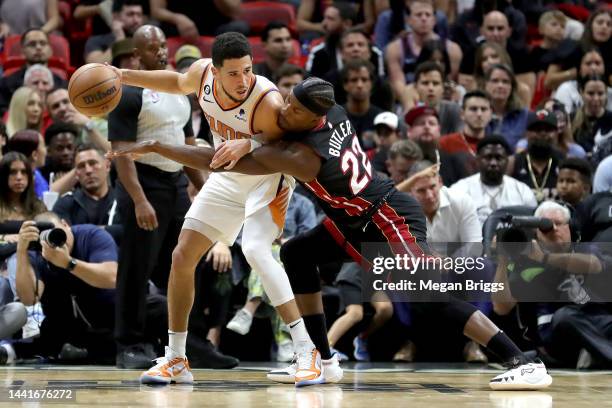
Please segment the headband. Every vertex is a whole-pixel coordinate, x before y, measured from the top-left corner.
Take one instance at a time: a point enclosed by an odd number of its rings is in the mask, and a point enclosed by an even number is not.
[[[329,109],[325,108],[321,106],[317,103],[309,96],[302,83],[298,83],[293,89],[293,93],[297,100],[305,107],[312,112],[320,116],[326,115]]]

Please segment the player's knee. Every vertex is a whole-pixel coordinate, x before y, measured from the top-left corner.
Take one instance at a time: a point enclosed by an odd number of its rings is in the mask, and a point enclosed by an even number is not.
[[[386,320],[389,320],[393,315],[393,308],[392,303],[388,302],[375,302],[374,305],[375,310],[378,315],[382,318]]]
[[[298,259],[300,254],[305,249],[300,247],[300,241],[292,239],[282,245],[280,252],[280,258],[282,262],[286,265],[291,263]]]
[[[199,259],[194,259],[192,252],[194,251],[189,251],[187,247],[179,244],[173,251],[172,256],[172,269],[176,271],[185,271],[194,270],[196,266]]]
[[[242,247],[242,251],[246,260],[252,268],[256,269],[258,273],[265,273],[265,271],[261,269],[261,265],[265,264],[264,260],[268,257],[273,260],[271,251],[271,247],[266,248],[258,243],[254,242],[247,242],[243,241]]]

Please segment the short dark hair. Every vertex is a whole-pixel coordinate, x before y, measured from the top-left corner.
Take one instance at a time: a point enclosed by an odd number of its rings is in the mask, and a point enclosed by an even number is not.
[[[491,145],[501,145],[509,156],[512,154],[512,149],[509,144],[503,136],[496,134],[492,134],[494,135],[487,136],[480,141],[477,145],[477,154],[485,147]]]
[[[115,0],[113,1],[112,10],[114,12],[120,12],[124,6],[141,6],[143,10],[143,14],[145,10],[145,6],[143,0]]]
[[[285,28],[289,31],[289,27],[283,22],[279,21],[270,21],[265,27],[261,34],[261,38],[262,42],[267,42],[268,40],[269,35],[270,31]]]
[[[39,146],[40,141],[38,132],[34,130],[26,129],[18,131],[8,140],[6,147],[8,151],[13,151],[21,153],[27,157],[30,158],[33,152],[37,150]]]
[[[415,84],[419,80],[420,76],[426,73],[430,72],[435,71],[439,72],[443,82],[445,79],[445,73],[443,67],[438,63],[434,61],[426,61],[416,67],[414,79]]]
[[[70,133],[74,135],[75,139],[77,139],[79,134],[77,127],[69,123],[63,122],[55,122],[49,126],[45,132],[45,141],[47,145],[51,144],[53,138],[62,133]]]
[[[559,163],[558,168],[558,172],[564,169],[575,170],[580,174],[582,179],[585,184],[592,185],[593,170],[589,162],[583,159],[578,158],[574,157],[570,157],[563,160]]]
[[[334,1],[330,7],[336,8],[339,12],[340,16],[342,20],[350,20],[353,22],[355,22],[357,15],[355,7],[350,3],[346,1]]]
[[[49,39],[49,38],[48,34],[43,31],[39,28],[29,28],[22,34],[20,39],[20,43],[22,47],[25,46],[25,40],[28,34],[32,32],[37,31],[43,33],[47,39],[48,41]]]
[[[604,77],[600,75],[595,74],[591,74],[589,75],[583,76],[578,79],[578,87],[580,91],[583,91],[587,83],[591,81],[603,82],[606,86],[606,89],[608,85]]]
[[[104,157],[104,153],[95,145],[91,143],[83,143],[79,145],[78,145],[75,150],[75,156],[80,153],[86,151],[93,150],[97,152],[100,156]]]
[[[66,90],[67,92],[67,88],[62,86],[57,86],[48,91],[45,97],[45,103],[46,103],[49,96],[55,93],[60,90]]]
[[[275,71],[273,78],[273,82],[277,85],[281,78],[291,76],[297,74],[301,75],[304,80],[306,74],[305,70],[302,68],[293,64],[285,63]]]
[[[467,92],[464,96],[462,102],[462,107],[465,108],[465,106],[468,100],[472,98],[479,98],[487,100],[490,104],[491,102],[490,95],[486,92],[478,89]]]
[[[357,71],[362,68],[366,68],[368,70],[371,81],[374,81],[375,75],[375,69],[372,63],[369,61],[361,59],[357,59],[355,60],[351,60],[345,63],[340,73],[341,79],[343,84],[347,82],[349,77],[349,73],[352,71]]]
[[[340,37],[340,47],[342,47],[343,41],[348,35],[355,34],[360,34],[365,37],[365,38],[368,43],[369,46],[370,42],[370,39],[366,33],[361,29],[357,27],[351,27],[343,32]]]
[[[238,59],[249,55],[252,59],[252,53],[251,46],[247,38],[243,34],[236,32],[227,32],[216,37],[212,47],[212,55],[213,65],[218,68],[223,66],[224,61],[227,59]]]

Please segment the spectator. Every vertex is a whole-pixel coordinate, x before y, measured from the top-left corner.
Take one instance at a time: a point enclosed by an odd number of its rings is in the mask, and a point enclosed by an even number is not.
[[[179,2],[163,0],[150,0],[151,17],[161,22],[161,28],[168,37],[180,36],[192,43],[196,41],[199,36],[215,36],[225,32],[234,31],[248,35],[249,27],[246,22],[236,20],[241,12],[241,0],[216,0],[206,8],[206,12],[202,12],[200,0],[188,0]]]
[[[43,213],[34,220],[52,222],[56,228],[63,230],[67,237],[66,244],[60,247],[53,247],[46,243],[42,242],[42,252],[28,252],[30,242],[39,241],[39,232],[34,221],[29,220],[23,223],[19,235],[16,258],[16,269],[14,277],[16,293],[25,305],[33,305],[40,299],[45,317],[40,328],[40,336],[30,344],[14,343],[13,357],[31,357],[37,354],[45,356],[60,357],[74,347],[84,349],[82,353],[89,362],[106,362],[113,353],[111,332],[112,334],[116,275],[117,271],[117,248],[111,237],[104,231],[93,225],[83,225],[71,227],[52,213]]]
[[[569,115],[573,115],[583,104],[582,98],[578,84],[578,80],[569,80],[564,82],[558,87],[554,93],[554,98],[559,101],[564,105],[566,111]],[[605,76],[606,68],[604,62],[604,58],[598,48],[593,48],[584,52],[580,61],[578,69],[578,78],[582,78],[591,75]],[[607,93],[608,97],[607,106],[608,110],[612,110],[612,88],[607,85]]]
[[[389,79],[395,95],[400,101],[403,106],[407,106],[407,102],[403,100],[404,90],[406,84],[413,82],[417,60],[425,43],[429,40],[440,38],[433,31],[435,22],[433,1],[425,0],[417,0],[410,3],[409,8],[410,12],[409,23],[411,30],[408,34],[389,43],[385,51],[385,56],[389,72]],[[452,78],[456,78],[463,53],[456,43],[446,40],[446,47],[450,60],[451,69],[448,74]]]
[[[350,4],[343,2],[336,2],[325,9],[322,25],[325,35],[325,41],[313,47],[310,52],[305,68],[312,76],[322,77],[328,72],[340,69],[342,65],[340,52],[338,48],[341,36],[343,32],[352,27],[355,17],[353,10]]]
[[[44,139],[40,133],[32,130],[22,130],[15,133],[9,141],[7,145],[7,150],[21,153],[29,159],[33,174],[33,181],[35,193],[37,198],[42,199],[44,192],[49,190],[49,185],[38,169],[45,165],[47,152]]]
[[[180,47],[176,52],[174,58],[177,71],[182,73],[187,71],[188,69],[193,63],[202,58],[201,51],[195,46],[189,44],[185,44]]]
[[[474,157],[476,156],[476,149],[478,142],[486,136],[486,129],[491,119],[492,115],[491,102],[488,94],[482,91],[476,90],[465,94],[463,100],[461,118],[464,125],[462,132],[457,132],[443,136],[440,140],[440,149],[448,153],[464,153]]]
[[[551,10],[543,13],[540,17],[538,23],[538,28],[539,32],[542,37],[542,42],[530,51],[529,56],[532,62],[535,71],[537,75],[545,74],[554,57],[554,54],[565,37],[565,29],[568,18],[560,10]]]
[[[451,193],[460,192],[470,196],[476,207],[480,223],[483,224],[489,215],[497,209],[509,206],[523,205],[534,207],[538,204],[532,191],[527,185],[511,177],[504,174],[506,169],[511,149],[503,136],[494,135],[486,137],[477,144],[477,155],[479,167],[479,173],[460,180],[449,188]]]
[[[132,36],[133,34],[144,22],[143,8],[141,0],[124,0],[113,3],[114,15],[111,27],[112,31],[106,34],[95,35],[89,38],[85,44],[84,57],[86,63],[100,63],[111,62],[112,58],[112,44],[116,42]]]
[[[75,20],[82,20],[91,19],[92,35],[106,34],[110,32],[113,20],[113,6],[114,2],[111,0],[80,0],[74,9],[73,16]]]
[[[582,242],[602,242],[607,243],[612,242],[612,214],[610,211],[612,204],[612,190],[609,189],[596,192],[583,200],[576,208],[576,217],[580,230],[580,238]]]
[[[16,90],[11,99],[8,115],[7,126],[7,133],[10,139],[18,130],[28,129],[40,132],[42,123],[43,109],[41,97],[35,89],[24,86]]]
[[[374,77],[374,71],[370,62],[363,60],[354,60],[348,62],[342,69],[341,73],[342,83],[347,95],[347,102],[343,107],[347,111],[347,115],[361,144],[366,150],[373,147],[374,117],[384,111],[371,103],[372,84]]]
[[[473,76],[469,76],[464,74],[460,75],[460,81],[465,85],[466,89],[473,90],[484,90],[486,87],[486,74],[494,64],[503,64],[512,67],[512,62],[508,53],[503,47],[496,43],[492,42],[485,42],[476,49],[475,63]],[[524,105],[528,106],[531,92],[528,85],[522,82],[518,82],[518,93]]]
[[[600,162],[596,169],[593,182],[593,193],[597,193],[604,192],[612,190],[612,156],[609,156]]]
[[[564,157],[569,157],[586,158],[586,151],[579,145],[575,143],[572,134],[570,120],[563,104],[553,98],[544,103],[544,109],[555,113],[557,121],[557,137],[554,141],[554,147],[564,155]],[[517,143],[516,152],[521,152],[527,148],[527,140],[524,138]]]
[[[488,134],[502,134],[513,151],[518,141],[525,133],[528,112],[521,100],[518,93],[518,87],[516,79],[511,68],[502,64],[493,64],[485,76],[486,82],[485,90],[490,95],[492,104],[493,117],[487,129]]]
[[[435,109],[427,106],[419,106],[409,111],[405,116],[406,123],[409,127],[408,134],[408,138],[416,142],[423,152],[424,159],[436,164],[440,164],[440,175],[445,185],[448,186],[459,180],[467,175],[459,156],[445,153],[439,149],[440,131],[440,123]]]
[[[612,148],[610,136],[612,133],[612,112],[606,108],[607,104],[607,88],[605,80],[601,76],[593,75],[581,78],[579,86],[584,104],[577,112],[572,123],[572,130],[574,138],[586,151],[592,153],[591,161],[595,165],[612,152]]]
[[[264,47],[265,55],[265,60],[262,62],[253,66],[253,72],[272,80],[277,69],[287,62],[293,55],[294,49],[290,31],[285,23],[275,21],[268,23],[261,35],[261,39]]]
[[[340,41],[340,46],[339,51],[341,57],[338,70],[333,69],[325,74],[323,78],[334,85],[334,94],[336,103],[343,105],[347,99],[345,90],[342,83],[341,74],[342,68],[350,61],[364,60],[372,63],[373,73],[371,102],[375,105],[385,109],[391,109],[393,102],[393,95],[389,85],[384,79],[384,64],[382,52],[375,47],[371,47],[369,39],[364,32],[354,28],[350,28],[343,32]]]
[[[308,40],[318,37],[322,33],[327,33],[326,26],[326,17],[328,17],[325,13],[329,7],[334,7],[334,3],[326,7],[325,3],[318,2],[314,0],[304,0],[299,2],[299,6],[297,14],[297,26],[301,38]],[[342,1],[334,2],[344,7],[350,7],[350,11],[352,15],[353,24],[359,23],[355,27],[365,32],[371,34],[375,21],[375,2],[372,0],[364,0],[362,1]]]
[[[290,64],[285,64],[277,70],[273,81],[277,87],[280,93],[283,98],[283,100],[290,94],[293,87],[303,80],[305,76],[305,71],[300,67]]]
[[[44,101],[48,92],[54,87],[54,81],[53,74],[49,68],[41,64],[34,64],[27,68],[24,75],[24,86],[32,88],[38,91],[42,101]]]
[[[375,130],[374,138],[376,149],[368,150],[368,156],[375,170],[382,173],[389,175],[387,167],[387,161],[389,158],[389,152],[392,145],[401,139],[399,124],[399,118],[393,112],[382,112],[375,117],[373,122]]]
[[[1,159],[7,142],[8,140],[8,136],[6,133],[6,128],[5,124],[1,121],[0,122],[0,159]]]
[[[555,90],[561,84],[567,81],[576,80],[580,77],[579,72],[580,67],[577,62],[582,61],[584,53],[594,48],[599,48],[601,54],[604,58],[604,65],[607,70],[605,74],[608,78],[612,64],[611,56],[612,16],[612,11],[603,8],[592,13],[586,23],[584,33],[580,42],[569,40],[564,41],[558,48],[553,60],[549,66],[546,76],[545,85],[549,90]]]
[[[419,146],[413,140],[401,140],[392,144],[389,150],[389,158],[387,164],[388,172],[392,180],[396,185],[407,179],[411,168],[416,162],[423,160],[423,154]]]
[[[126,38],[122,40],[112,43],[111,52],[112,59],[111,64],[116,67],[122,69],[138,69],[140,63],[139,59],[135,56],[133,42],[131,38]]]
[[[78,181],[78,187],[60,197],[53,207],[53,211],[70,225],[91,224],[102,227],[114,237],[116,243],[120,243],[122,231],[117,205],[115,189],[109,183],[110,163],[94,145],[88,144],[82,144],[77,147],[75,157],[75,174]]]
[[[48,34],[60,28],[62,24],[62,21],[59,13],[58,0],[49,0],[42,2],[38,1],[30,2],[24,2],[20,0],[4,0],[0,7],[0,21],[7,25],[11,34],[23,34],[33,28]]]
[[[36,215],[46,211],[44,204],[36,198],[33,183],[33,177],[32,168],[28,160],[23,154],[16,152],[6,153],[0,162],[0,222],[15,220],[19,221],[33,218]],[[4,236],[3,241],[17,242],[16,236]]]
[[[426,217],[428,243],[432,243],[435,251],[443,251],[444,255],[451,256],[449,252],[454,243],[460,243],[460,250],[470,251],[469,244],[480,244],[482,240],[482,230],[474,204],[470,197],[464,194],[455,192],[451,194],[449,189],[443,185],[440,176],[436,173],[423,173],[412,182],[408,191],[420,204]],[[486,363],[488,360],[478,344],[469,340],[464,347],[463,355],[466,362],[479,362]],[[410,171],[415,174],[430,167],[433,163],[426,161],[417,163]],[[481,254],[476,252],[475,257]]]
[[[105,151],[110,150],[110,144],[107,139],[107,123],[106,119],[92,119],[78,112],[70,101],[67,88],[56,88],[47,94],[46,106],[53,122],[61,122],[73,125],[77,128],[76,142],[90,142],[95,144],[100,150]]]
[[[48,127],[45,133],[45,141],[47,144],[47,163],[40,171],[47,181],[51,184],[57,179],[74,169],[74,154],[76,147],[77,133],[77,129],[69,123],[58,122]]]
[[[434,62],[440,65],[443,70],[443,75],[445,79],[443,99],[449,101],[456,102],[460,101],[466,91],[465,88],[454,81],[448,79],[451,68],[450,60],[444,40],[429,40],[424,45],[416,62],[417,67],[425,62]],[[414,85],[410,84],[409,88]]]
[[[401,99],[408,104],[403,107],[406,112],[418,105],[424,104],[433,108],[438,112],[442,126],[441,133],[445,134],[457,132],[461,129],[462,125],[461,118],[461,110],[457,103],[443,99],[446,80],[442,66],[433,61],[427,61],[418,66],[415,73],[415,82],[407,87],[405,91],[406,95]]]
[[[16,90],[24,84],[25,73],[28,67],[35,64],[41,64],[46,66],[48,61],[52,54],[52,50],[46,33],[37,29],[30,29],[21,36],[21,43],[22,51],[26,61],[24,66],[16,72],[8,76],[3,76],[0,80],[0,113],[4,113],[7,109],[12,95]],[[67,82],[55,74],[53,74],[54,84],[57,86],[65,86]]]
[[[556,196],[556,187],[558,167],[559,163],[563,158],[563,154],[554,148],[557,137],[557,122],[555,114],[546,110],[540,110],[536,112],[529,112],[526,134],[527,144],[527,150],[516,154],[509,159],[507,174],[524,183],[532,189],[538,203],[552,199]]]
[[[585,199],[590,195],[592,183],[592,170],[590,164],[585,160],[577,158],[569,158],[563,160],[558,166],[558,173],[556,187],[557,194],[559,199],[569,204],[575,208]]]

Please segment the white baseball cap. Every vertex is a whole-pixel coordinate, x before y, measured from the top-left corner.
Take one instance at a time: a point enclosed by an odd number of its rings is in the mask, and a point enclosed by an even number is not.
[[[374,126],[381,125],[385,125],[394,130],[398,130],[399,120],[397,115],[391,112],[385,112],[378,114],[375,118],[373,122]]]

